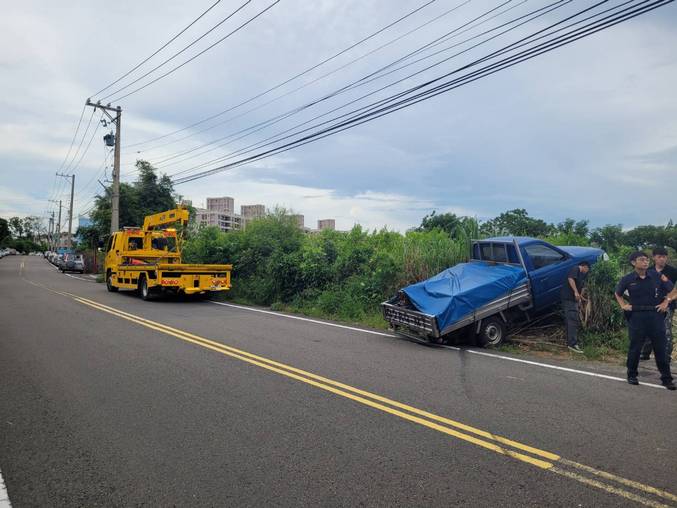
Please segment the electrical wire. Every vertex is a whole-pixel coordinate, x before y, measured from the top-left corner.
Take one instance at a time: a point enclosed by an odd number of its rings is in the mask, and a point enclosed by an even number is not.
[[[250,134],[260,131],[263,128],[276,123],[333,97],[349,89],[365,78],[360,78],[341,88],[301,106],[276,116],[270,119],[232,134],[227,135],[187,150],[166,156],[159,160],[153,161],[156,164],[161,165],[172,159],[188,154],[205,147],[213,145],[224,140],[228,140],[226,144],[241,138],[231,139],[235,136],[251,129],[255,129]],[[498,9],[511,2],[513,0],[507,0],[496,7],[492,8],[476,17],[449,31],[445,35],[452,34],[467,27],[483,17],[487,16]],[[229,119],[228,121],[241,117],[248,113],[256,110],[288,94],[284,94],[275,98],[270,101]],[[203,154],[214,150],[212,149],[201,153]],[[215,149],[224,145],[216,145]],[[423,48],[427,46],[432,43],[427,43]],[[171,165],[166,163],[165,167]],[[396,60],[396,62],[400,61],[401,59]],[[560,2],[565,0],[557,0]]]
[[[448,50],[507,26],[511,25],[526,18],[526,20],[514,26],[473,46],[437,62],[429,67],[415,72],[344,104],[312,118],[298,125],[259,142],[239,150],[232,154],[203,163],[199,166],[211,164],[227,158],[231,158],[238,153],[258,145],[276,137],[289,132],[312,121],[342,109],[361,100],[418,75],[453,58],[469,51],[481,45],[518,28],[523,25],[558,8],[559,8],[573,0],[558,0],[546,6],[531,11],[466,39],[445,49]],[[290,116],[330,98],[334,97],[355,86],[361,86],[373,80],[366,80],[361,78],[331,93],[300,107],[249,128],[241,130],[237,134],[258,127],[250,133],[228,141],[233,142],[261,130]],[[495,8],[486,12],[474,19],[461,25],[447,34],[458,32],[456,36],[465,31],[457,32],[495,10]],[[191,168],[169,176],[173,176],[196,168]],[[158,162],[160,164],[174,157],[170,157]],[[387,69],[392,64],[388,64],[380,69]],[[158,166],[167,167],[173,163]],[[184,162],[192,157],[189,157],[179,162]],[[417,54],[418,50],[409,54]],[[212,149],[201,154],[209,153]],[[217,145],[215,149],[224,145]],[[429,43],[422,47],[428,47]],[[424,58],[412,63],[412,64],[424,59]],[[373,76],[373,72],[367,76]]]
[[[467,0],[450,9],[421,25],[354,59],[335,69],[297,87],[291,90],[279,95],[253,108],[251,108],[239,114],[175,140],[143,150],[141,153],[146,153],[179,142],[233,121],[255,111],[259,110],[281,99],[299,91],[321,80],[334,74],[384,48],[398,41],[467,4],[473,0]],[[215,115],[211,117],[169,134],[163,137],[182,131],[233,110],[264,95],[296,78],[294,77],[272,88]],[[228,138],[241,133],[241,131],[234,134],[222,137],[194,148],[198,149]],[[181,155],[193,151],[192,149],[181,153],[171,155]],[[511,9],[526,2],[528,0],[523,0]],[[307,70],[318,68],[319,64]],[[165,162],[164,157],[158,164]],[[306,71],[298,75],[296,77],[303,75]],[[261,124],[257,124],[251,128],[256,127]],[[273,120],[279,118],[274,116]],[[411,15],[414,11],[406,16]],[[342,54],[344,51],[336,55]]]
[[[97,96],[122,80],[128,76],[159,53],[190,28],[222,1],[223,0],[217,0],[204,11],[194,20],[148,57],[143,60],[130,70],[103,88],[92,95],[93,96]]]
[[[70,168],[71,173],[74,173],[88,152],[95,136],[101,126],[100,120],[103,119],[103,112],[100,119],[97,123],[97,125],[93,131],[88,143],[85,149],[81,155],[78,161],[74,166]]]
[[[375,108],[347,119],[339,123],[290,142],[230,164],[172,181],[175,186],[204,177],[292,149],[381,117],[435,96],[449,91],[500,71],[588,36],[672,2],[674,0],[657,0],[645,6],[646,0],[639,5],[635,5],[591,23],[575,29],[532,47],[528,47],[517,53],[460,77],[440,84],[430,89],[411,95],[413,93],[453,74],[458,73],[460,69],[456,69],[446,74],[388,98]],[[609,0],[605,0],[574,15],[507,46],[461,68],[466,69],[513,49],[520,44],[549,29],[599,6]]]
[[[273,7],[278,4],[281,0],[275,0],[275,1],[217,41],[180,64],[149,82],[121,96],[110,100],[119,101],[132,95],[161,80],[170,75],[202,55],[230,37],[232,35],[236,33],[264,14]],[[112,97],[131,86],[150,74],[150,71],[143,76],[114,92],[106,96],[102,100]],[[252,0],[248,0],[227,18],[228,19],[238,12]],[[170,60],[176,57],[178,53],[151,71],[153,72]]]
[[[71,166],[79,155],[81,149],[85,139],[89,131],[95,111],[95,109],[93,109],[88,122],[84,133],[70,163],[64,168],[64,172],[68,172]]]
[[[257,99],[301,77],[344,54],[415,14],[438,0],[429,0],[418,7],[385,26],[363,38],[344,49],[280,83],[234,106],[228,108],[206,118],[185,127],[157,137],[140,142],[127,145],[125,147],[133,147],[163,139],[192,128],[219,117],[228,112],[232,111]],[[447,11],[433,20],[433,21],[451,12],[468,3],[473,0],[466,0],[461,4]],[[418,28],[420,28],[431,22],[429,22]],[[149,152],[153,148],[145,150]]]

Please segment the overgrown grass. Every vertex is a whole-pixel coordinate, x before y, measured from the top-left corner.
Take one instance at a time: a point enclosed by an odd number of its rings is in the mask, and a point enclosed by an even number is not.
[[[406,285],[428,278],[457,263],[467,261],[471,240],[479,236],[476,222],[469,221],[451,235],[440,230],[412,231],[402,234],[384,229],[370,232],[356,226],[348,232],[328,231],[312,234],[302,233],[293,219],[281,209],[273,214],[250,223],[244,231],[224,233],[216,228],[203,228],[193,233],[183,246],[184,260],[189,262],[233,264],[232,290],[218,297],[239,303],[271,307],[276,310],[382,329],[388,327],[382,318],[380,304]],[[627,352],[627,339],[622,315],[612,297],[615,284],[622,273],[629,271],[622,252],[618,257],[595,264],[589,278],[589,294],[591,309],[581,334],[581,342],[586,358],[597,359],[613,357]],[[506,345],[503,350],[510,352],[523,352],[525,347]],[[573,237],[553,239],[557,243],[572,243]],[[551,346],[542,350],[551,352],[557,350]]]
[[[232,288],[226,298],[303,313],[312,316],[364,324],[381,328],[386,327],[381,318],[380,304],[402,287],[427,278],[451,266],[467,260],[471,238],[476,235],[476,224],[468,223],[453,235],[438,230],[423,232],[414,231],[402,234],[384,229],[370,232],[356,226],[348,232],[325,231],[315,234],[306,234],[300,231],[293,219],[282,211],[253,222],[243,231],[223,233],[216,228],[202,228],[183,244],[185,262],[218,263],[233,263]]]

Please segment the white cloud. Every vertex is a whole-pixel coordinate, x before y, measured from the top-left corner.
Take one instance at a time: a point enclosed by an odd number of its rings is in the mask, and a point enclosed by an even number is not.
[[[670,202],[673,193],[668,185],[647,188],[649,179],[671,178],[676,168],[669,160],[652,161],[649,155],[672,149],[677,133],[677,104],[674,100],[677,36],[672,26],[674,7],[670,6],[431,100],[312,145],[177,188],[196,199],[212,195],[232,195],[241,203],[287,204],[313,220],[333,215],[343,229],[358,221],[370,228],[388,225],[401,230],[415,225],[432,209],[486,218],[516,206],[526,206],[531,213],[557,222],[565,215],[592,219],[592,223],[648,221],[666,222],[669,206],[656,208],[655,203]],[[96,3],[29,0],[4,7],[0,29],[0,187],[17,195],[55,197],[54,173],[65,155],[86,96],[124,73],[193,19],[200,9],[190,2],[117,2],[103,9]],[[304,2],[291,0],[280,4],[245,30],[166,79],[123,101],[123,146],[170,132],[246,100],[346,47],[412,9],[411,3],[382,0]],[[137,156],[157,160],[240,130],[295,107],[367,73],[496,4],[478,0],[447,17],[336,74],[240,118],[239,113],[341,65],[449,8],[436,2],[405,22],[296,82],[214,121],[229,119],[223,126],[150,152],[147,145],[123,150],[123,174],[131,169]],[[169,173],[230,153],[326,110],[318,107],[223,147],[163,168]],[[93,181],[87,193],[93,193],[103,154],[100,129],[78,172],[77,182]],[[231,7],[223,4],[186,34],[185,43],[214,24]],[[20,207],[1,200],[3,209],[18,211],[32,205],[35,214],[52,205],[24,200]],[[425,75],[435,76],[454,67],[453,60]],[[651,190],[651,199],[636,199],[637,189]],[[266,2],[252,2],[245,14],[252,14]],[[513,14],[542,5],[529,2]],[[177,40],[168,53],[182,47]],[[159,143],[183,137],[183,132]],[[328,101],[326,109],[342,103]],[[633,200],[633,207],[617,206]],[[89,194],[75,200],[84,204]]]

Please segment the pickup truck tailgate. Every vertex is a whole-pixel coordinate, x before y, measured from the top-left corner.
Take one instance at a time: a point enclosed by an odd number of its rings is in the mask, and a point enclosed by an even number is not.
[[[427,336],[436,338],[440,336],[439,330],[435,316],[423,313],[415,310],[400,306],[395,303],[397,297],[382,304],[383,318],[393,326],[400,326]]]

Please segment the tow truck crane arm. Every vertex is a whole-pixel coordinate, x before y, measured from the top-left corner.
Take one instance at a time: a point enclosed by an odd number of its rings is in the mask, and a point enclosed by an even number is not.
[[[146,216],[144,220],[143,229],[145,231],[150,231],[162,228],[164,226],[168,226],[179,222],[183,227],[187,226],[189,219],[189,210],[180,206],[177,208],[152,215]]]

